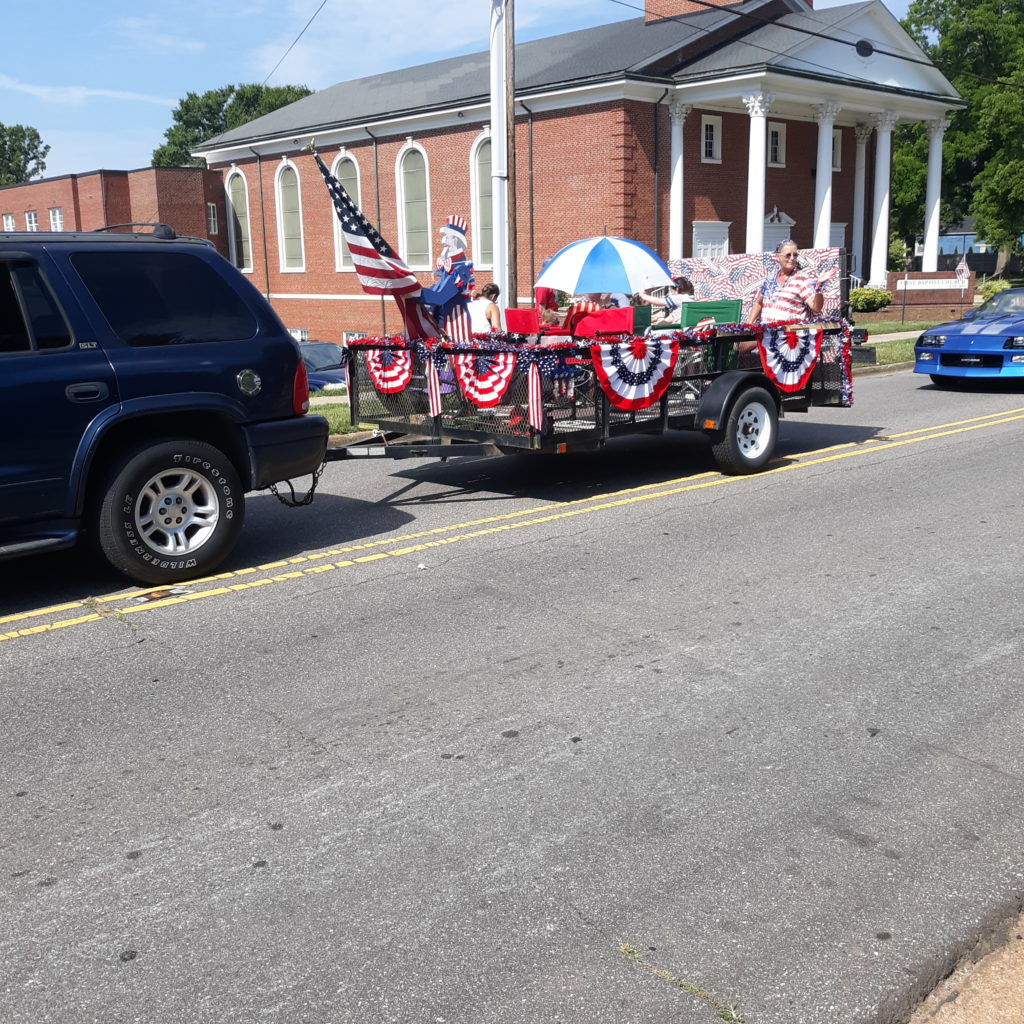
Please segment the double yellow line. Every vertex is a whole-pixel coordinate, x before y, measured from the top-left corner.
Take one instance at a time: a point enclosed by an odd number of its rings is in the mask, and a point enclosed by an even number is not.
[[[263,564],[190,581],[186,587],[208,587],[197,591],[175,592],[181,588],[158,587],[50,606],[0,617],[0,642],[77,626],[107,618],[122,619],[141,612],[276,584],[386,559],[401,558],[477,538],[707,488],[741,483],[754,478],[708,473],[482,518],[409,534]],[[1017,409],[858,442],[837,445],[789,457],[777,462],[757,476],[781,473],[1024,420],[1024,409]],[[65,612],[81,612],[73,617],[54,619]]]

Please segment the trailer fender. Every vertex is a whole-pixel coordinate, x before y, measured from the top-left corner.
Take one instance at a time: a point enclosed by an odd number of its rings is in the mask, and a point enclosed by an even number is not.
[[[734,402],[741,393],[752,387],[761,387],[773,397],[776,405],[776,412],[781,415],[778,392],[772,381],[763,373],[744,370],[731,370],[714,379],[709,387],[700,398],[695,421],[696,427],[717,443],[722,439],[729,413]]]

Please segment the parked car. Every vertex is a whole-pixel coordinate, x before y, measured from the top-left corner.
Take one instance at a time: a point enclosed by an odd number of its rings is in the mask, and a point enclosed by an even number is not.
[[[343,347],[333,343],[321,341],[300,342],[300,352],[307,371],[310,392],[342,392],[347,390],[346,353]]]
[[[928,374],[935,385],[946,388],[968,378],[994,379],[1024,377],[1024,288],[1013,288],[999,292],[978,307],[965,311],[960,320],[941,324],[924,331],[915,344],[915,372]]]
[[[306,372],[296,344],[261,294],[205,240],[178,237],[162,224],[151,233],[0,233],[0,559],[69,547],[87,536],[115,568],[142,584],[166,584],[209,573],[230,553],[243,525],[244,493],[315,472],[324,460],[327,421],[309,415]]]

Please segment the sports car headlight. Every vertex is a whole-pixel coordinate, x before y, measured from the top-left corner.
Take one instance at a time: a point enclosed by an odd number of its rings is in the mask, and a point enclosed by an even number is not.
[[[922,334],[916,342],[916,347],[942,347],[947,340],[946,336],[932,335]]]
[[[1024,336],[1010,336],[1004,343],[1004,349],[1024,349]]]

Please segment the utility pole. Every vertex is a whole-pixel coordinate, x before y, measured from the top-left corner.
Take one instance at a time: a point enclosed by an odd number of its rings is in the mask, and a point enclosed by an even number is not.
[[[516,306],[515,279],[514,105],[514,29],[513,0],[491,0],[490,39],[490,84],[492,213],[494,277],[506,305]]]
[[[517,293],[517,261],[518,257],[517,240],[516,163],[515,132],[515,66],[514,33],[514,0],[506,0],[506,12],[504,22],[506,128],[507,132],[506,151],[507,195],[507,280],[506,305],[514,308],[518,306]]]

